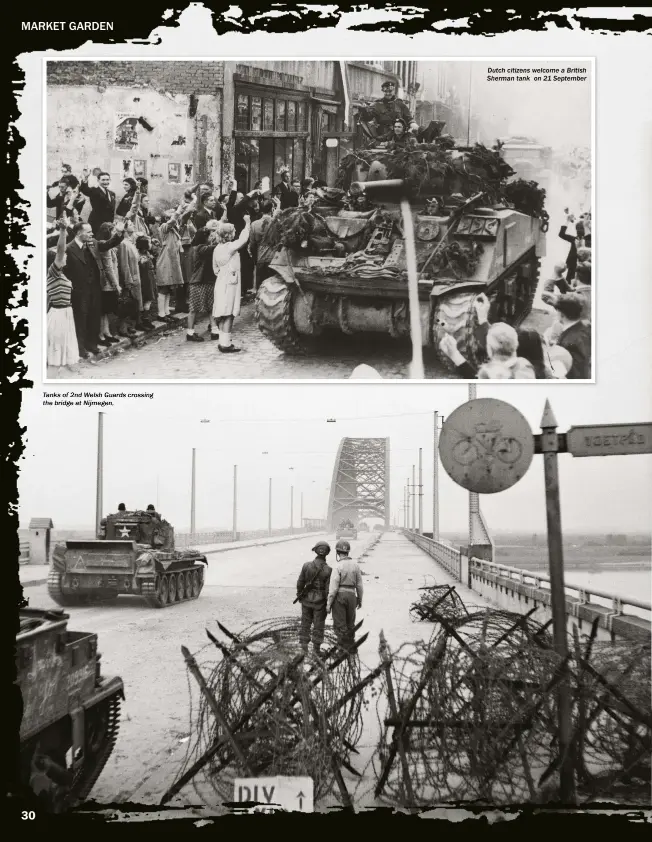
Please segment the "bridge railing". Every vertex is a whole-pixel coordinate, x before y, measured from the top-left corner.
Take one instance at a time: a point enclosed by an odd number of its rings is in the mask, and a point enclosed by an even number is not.
[[[462,581],[463,572],[462,570],[463,558],[461,552],[457,549],[449,545],[420,534],[412,530],[404,529],[403,533],[409,539],[432,557],[458,581]]]
[[[588,605],[594,598],[594,604],[600,605],[605,603],[611,607],[614,615],[626,615],[625,607],[630,607],[636,609],[630,613],[650,621],[652,617],[652,607],[651,602],[614,594],[591,587],[585,587],[565,582],[565,591],[568,596],[575,600],[581,605]],[[537,571],[527,570],[474,558],[469,560],[470,575],[486,572],[541,590],[550,590],[550,577]]]
[[[295,534],[303,534],[316,531],[313,529],[297,527],[293,528],[282,528],[272,529],[271,532],[267,529],[243,531],[237,531],[235,539],[232,530],[210,531],[197,532],[193,534],[189,532],[175,533],[175,544],[178,549],[192,546],[225,543],[236,541],[254,540],[258,538],[271,537],[277,537]]]

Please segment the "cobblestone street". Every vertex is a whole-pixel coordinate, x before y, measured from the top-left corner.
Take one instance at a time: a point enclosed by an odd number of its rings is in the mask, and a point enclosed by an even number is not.
[[[186,342],[186,329],[178,329],[151,340],[139,348],[130,348],[113,357],[99,359],[93,364],[81,363],[78,371],[65,377],[87,380],[92,379],[192,380],[249,379],[347,379],[358,364],[365,363],[373,367],[386,379],[403,379],[408,377],[411,354],[410,342],[393,340],[382,334],[347,337],[336,334],[320,342],[313,352],[303,357],[290,356],[280,351],[260,333],[255,322],[255,305],[251,303],[243,306],[241,314],[234,326],[234,342],[243,349],[239,354],[222,355],[214,342],[209,340],[207,319],[198,324],[196,331],[206,339],[203,343]],[[435,357],[432,351],[424,350],[426,379],[455,378]],[[538,328],[549,316],[541,311],[533,311],[526,323]]]

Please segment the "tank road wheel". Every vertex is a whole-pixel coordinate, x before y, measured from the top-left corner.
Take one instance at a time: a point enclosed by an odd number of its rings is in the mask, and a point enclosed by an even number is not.
[[[73,606],[81,604],[81,596],[64,593],[62,583],[63,574],[52,567],[48,573],[47,588],[49,597],[60,606]]]
[[[193,589],[192,571],[187,571],[185,574],[185,588],[186,598],[190,599],[194,598]]]
[[[473,304],[478,294],[477,290],[448,293],[440,296],[436,303],[433,317],[432,330],[433,346],[437,357],[450,371],[454,371],[455,367],[448,357],[439,351],[439,344],[444,335],[451,334],[457,342],[459,351],[470,364],[477,367],[485,361],[484,351],[479,344],[475,335],[475,328],[477,324],[477,317]]]
[[[303,355],[306,351],[306,344],[295,327],[293,315],[293,300],[296,293],[296,289],[288,285],[275,275],[263,281],[259,288],[256,299],[256,319],[260,332],[280,350],[291,355]]]
[[[177,601],[178,597],[177,586],[177,578],[176,574],[169,574],[169,603],[173,603]]]
[[[169,601],[169,584],[168,577],[165,575],[160,576],[159,598],[162,607],[163,606],[167,605]]]
[[[181,572],[176,576],[177,586],[177,598],[179,602],[183,601],[186,597],[185,578],[185,572]]]
[[[200,594],[202,587],[202,583],[201,574],[199,569],[192,570],[192,586],[193,598],[197,598]]]
[[[154,608],[162,608],[165,604],[162,599],[161,592],[163,577],[157,574],[155,579],[143,581],[141,585],[141,592],[145,599],[148,606]]]

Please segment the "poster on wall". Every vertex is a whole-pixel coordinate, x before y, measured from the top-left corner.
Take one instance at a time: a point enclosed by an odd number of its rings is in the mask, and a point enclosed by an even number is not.
[[[134,114],[122,112],[117,112],[115,116],[114,141],[114,146],[115,150],[130,151],[138,150],[138,133],[137,129],[138,123],[137,118]]]
[[[133,162],[133,177],[136,178],[140,177],[145,178],[147,177],[147,164],[146,160],[142,159],[135,159]]]
[[[193,176],[194,166],[192,163],[184,164],[184,183],[193,183]]]
[[[181,183],[181,163],[168,163],[168,182],[173,183]]]

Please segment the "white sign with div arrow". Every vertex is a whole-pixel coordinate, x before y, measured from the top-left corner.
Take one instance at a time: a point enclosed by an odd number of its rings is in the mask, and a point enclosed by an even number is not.
[[[243,778],[236,778],[234,782],[234,802],[256,802],[263,805],[277,805],[283,807],[286,811],[314,812],[314,791],[313,780],[308,777],[275,776],[277,777]]]

